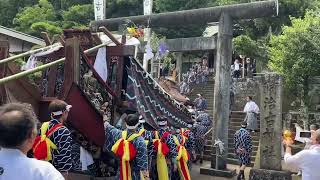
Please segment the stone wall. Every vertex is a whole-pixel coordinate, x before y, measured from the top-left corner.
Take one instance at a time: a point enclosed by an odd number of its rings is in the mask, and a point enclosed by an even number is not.
[[[252,78],[254,79],[237,79],[239,80],[234,79],[233,86],[235,97],[235,104],[232,109],[232,110],[237,111],[242,111],[244,107],[246,102],[245,98],[247,97],[245,96],[252,96],[254,101],[258,104],[259,108],[260,106],[260,95],[258,90],[259,88],[259,83],[261,82],[261,78],[260,76],[256,76]],[[312,112],[310,116],[312,117],[314,113],[320,113],[320,77],[316,77],[310,80],[310,90],[316,93],[312,96],[311,108],[310,111]],[[296,97],[289,92],[285,91],[284,90],[283,97],[283,112],[286,113],[292,111],[296,111],[298,110],[294,107],[292,105]]]
[[[233,83],[234,99],[234,104],[232,108],[233,111],[243,111],[243,109],[246,103],[246,98],[247,96],[251,96],[253,97],[253,101],[255,101],[260,108],[260,98],[259,87],[259,83],[261,80],[261,78],[259,77],[255,77],[252,79],[234,79]]]

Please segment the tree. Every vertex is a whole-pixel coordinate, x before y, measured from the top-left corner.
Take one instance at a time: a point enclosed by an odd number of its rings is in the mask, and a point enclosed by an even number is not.
[[[304,18],[292,18],[291,20],[292,26],[284,26],[282,35],[272,36],[270,43],[269,52],[270,59],[269,64],[270,69],[282,75],[285,79],[286,88],[291,92],[301,98],[303,106],[308,109],[310,106],[310,100],[311,96],[309,86],[309,81],[311,77],[316,76],[320,74],[320,14],[312,11],[309,11]]]
[[[13,27],[13,20],[16,15],[22,8],[26,6],[30,6],[35,4],[39,1],[37,0],[0,0],[0,25],[8,27]]]
[[[139,15],[143,14],[143,0],[108,0],[107,2],[107,6],[106,15],[108,18],[119,17],[123,17],[130,16]]]
[[[154,8],[155,13],[169,12],[176,11],[201,8],[206,7],[207,7],[209,0],[154,0],[155,7]],[[189,24],[184,24],[186,25],[176,27],[172,27],[168,28],[164,27],[155,29],[153,29],[157,34],[161,34],[170,39],[176,38],[191,37],[198,37],[202,35],[206,27],[205,26],[201,26]]]
[[[259,56],[259,51],[258,46],[256,41],[252,40],[249,36],[245,35],[241,35],[233,39],[233,50],[235,51],[239,54],[244,55],[248,57],[255,57]]]
[[[38,33],[31,28],[33,23],[38,22],[47,22],[49,25],[51,21],[52,22],[56,20],[56,15],[53,7],[51,3],[50,3],[46,0],[39,0],[39,4],[29,7],[25,7],[22,12],[21,12],[17,14],[15,19],[14,20],[14,24],[16,25],[16,29],[23,32],[34,35],[38,35],[36,34]]]
[[[155,11],[158,12],[167,12],[183,10],[190,9],[194,9],[199,8],[206,7],[209,1],[210,0],[154,0],[155,7]]]
[[[88,27],[90,21],[94,20],[94,12],[93,5],[89,4],[84,4],[86,5],[76,5],[69,8],[68,11],[64,11],[62,16],[63,18],[62,28],[71,28],[84,27]]]

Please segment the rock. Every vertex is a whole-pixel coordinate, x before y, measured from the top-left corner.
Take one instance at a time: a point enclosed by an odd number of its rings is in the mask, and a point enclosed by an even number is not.
[[[251,169],[250,171],[249,180],[292,180],[291,172],[285,171],[279,171],[263,169]]]

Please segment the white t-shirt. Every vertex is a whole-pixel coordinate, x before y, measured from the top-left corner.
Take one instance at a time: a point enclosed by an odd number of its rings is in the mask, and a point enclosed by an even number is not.
[[[250,112],[259,113],[259,108],[257,104],[253,101],[248,101],[250,102],[247,102],[245,106],[243,111],[246,112]]]
[[[240,70],[240,64],[235,62],[234,65],[234,69],[236,70]]]
[[[289,153],[286,153],[284,157],[284,161],[289,165],[297,168],[302,170],[302,180],[320,180],[320,173],[319,169],[320,165],[320,145],[314,145],[310,147],[310,149],[300,151],[300,152],[294,155],[290,155]]]
[[[0,180],[64,180],[64,178],[59,171],[58,171],[48,162],[38,160],[31,158],[29,158],[19,150],[15,149],[1,148],[0,153]]]

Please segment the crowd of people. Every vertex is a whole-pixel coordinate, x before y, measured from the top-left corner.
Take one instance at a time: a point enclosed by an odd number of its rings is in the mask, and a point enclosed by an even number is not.
[[[232,78],[233,78],[237,79],[242,77],[243,78],[245,77],[252,78],[252,77],[256,71],[256,61],[254,60],[252,61],[249,57],[245,58],[242,56],[239,57],[241,58],[236,58],[231,66],[231,74]],[[243,75],[242,73],[243,71]]]
[[[83,165],[79,155],[79,146],[75,146],[76,142],[72,137],[71,131],[66,124],[69,112],[73,107],[62,100],[53,100],[49,105],[49,109],[51,120],[41,124],[38,120],[35,114],[29,104],[13,103],[7,104],[0,107],[0,179],[6,180],[10,179],[14,180],[22,177],[26,180],[57,180],[68,179],[70,172],[83,169]],[[124,126],[118,125],[114,126],[106,122],[105,127],[106,139],[102,151],[108,153],[113,153],[119,161],[119,167],[117,172],[116,179],[130,179],[135,180],[146,179],[159,179],[163,180],[168,179],[190,179],[190,170],[193,163],[197,163],[198,159],[202,164],[205,139],[205,135],[212,125],[212,121],[207,113],[202,109],[196,111],[194,124],[188,126],[188,128],[180,128],[171,126],[168,122],[167,117],[161,116],[156,119],[159,129],[147,130],[144,127],[145,120],[140,116],[136,110],[126,111],[131,113],[121,115]],[[15,172],[19,169],[19,173]]]
[[[134,180],[147,179],[176,180],[181,179],[185,180],[190,179],[190,171],[193,163],[203,162],[203,157],[206,135],[212,127],[213,122],[206,110],[201,104],[206,100],[200,95],[195,101],[194,123],[186,128],[180,128],[172,126],[168,123],[167,117],[161,116],[156,119],[159,128],[152,130],[145,129],[146,120],[135,110],[126,111],[121,116],[120,123],[114,126],[106,122],[105,127],[106,139],[102,151],[118,156],[119,166],[115,179],[130,179]],[[23,103],[10,103],[0,107],[0,179],[19,179],[23,176],[25,180],[58,180],[68,179],[70,171],[82,169],[79,154],[75,152],[75,143],[66,124],[72,106],[61,100],[53,100],[49,105],[51,120],[40,124],[30,105]],[[320,174],[317,170],[320,164],[320,131],[316,125],[310,125],[311,138],[305,138],[306,148],[293,156],[292,153],[293,139],[284,139],[284,144],[286,148],[284,158],[285,163],[297,167],[302,173],[303,180],[320,180]],[[240,169],[237,179],[244,179],[244,169],[251,163],[252,143],[250,131],[257,130],[255,123],[259,108],[253,101],[251,97],[247,97],[247,103],[244,110],[247,114],[246,120],[241,123],[241,127],[234,135],[235,152],[240,162]]]
[[[180,93],[183,94],[187,94],[191,92],[193,86],[194,87],[196,85],[202,84],[206,85],[208,83],[210,71],[209,72],[209,68],[207,64],[207,60],[208,59],[204,58],[202,64],[201,63],[197,63],[192,66],[187,73],[182,74],[182,81],[180,85]]]

